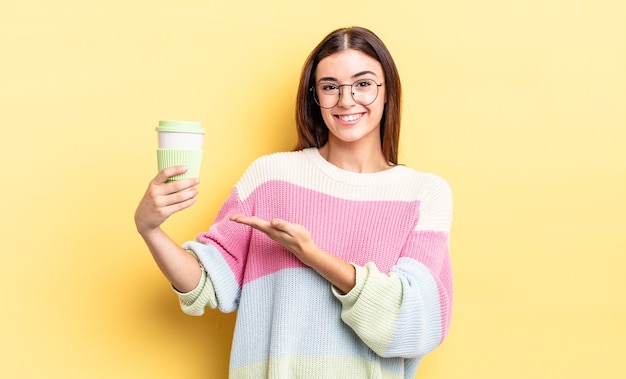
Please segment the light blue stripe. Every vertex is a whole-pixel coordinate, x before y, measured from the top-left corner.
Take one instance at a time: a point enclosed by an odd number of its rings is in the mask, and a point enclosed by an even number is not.
[[[397,273],[401,279],[403,286],[403,298],[391,341],[386,351],[385,356],[421,356],[431,351],[440,344],[442,336],[441,310],[438,286],[428,268],[416,260],[407,257],[398,259],[398,264],[390,270]]]
[[[246,284],[243,288],[231,356],[231,367],[236,368],[266,360],[270,357],[275,358],[292,355],[356,357],[371,362],[376,362],[385,370],[397,373],[404,372],[404,360],[400,358],[381,358],[365,345],[353,331],[341,319],[341,303],[333,296],[330,283],[308,268],[290,268],[268,275]]]
[[[239,303],[240,287],[230,267],[216,248],[209,244],[205,244],[195,241],[189,241],[183,245],[183,248],[194,252],[204,267],[212,281],[217,297],[219,310],[227,313],[235,311],[238,307]]]

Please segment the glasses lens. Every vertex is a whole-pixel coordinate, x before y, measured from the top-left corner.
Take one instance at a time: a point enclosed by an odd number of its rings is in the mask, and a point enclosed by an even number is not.
[[[316,102],[320,107],[325,108],[332,108],[338,103],[339,99],[339,85],[334,83],[321,83],[316,86],[316,90],[314,92],[314,97]]]
[[[373,80],[367,79],[359,80],[352,84],[352,94],[353,98],[358,104],[363,105],[369,105],[375,101],[377,97],[378,93],[378,86]]]
[[[364,106],[372,104],[376,99],[378,95],[378,84],[372,80],[368,79],[362,79],[351,84],[321,83],[311,89],[313,92],[315,102],[321,107],[327,109],[335,107],[338,103],[341,95],[346,95],[345,90],[341,91],[340,87],[350,87],[350,93],[354,101],[359,104]]]

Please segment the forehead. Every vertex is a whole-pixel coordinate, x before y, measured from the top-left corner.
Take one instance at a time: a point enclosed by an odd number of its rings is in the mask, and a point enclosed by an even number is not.
[[[333,54],[321,60],[315,70],[315,77],[317,81],[323,78],[333,78],[337,80],[347,80],[354,79],[360,74],[367,73],[371,76],[381,78],[383,77],[383,70],[380,62],[361,52],[353,49],[347,49]]]

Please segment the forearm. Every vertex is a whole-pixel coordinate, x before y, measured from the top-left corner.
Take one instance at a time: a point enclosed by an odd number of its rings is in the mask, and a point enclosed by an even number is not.
[[[301,262],[313,269],[326,279],[338,289],[345,293],[349,292],[355,285],[356,277],[356,273],[353,265],[321,249],[313,242],[310,232],[302,226],[297,224],[291,223],[281,219],[275,218],[269,221],[253,216],[245,216],[241,214],[235,214],[230,217],[231,222],[232,221],[250,226],[264,233],[270,238],[279,243],[288,250],[292,252]]]
[[[307,254],[306,262],[303,262],[313,269],[337,288],[344,293],[348,293],[355,285],[356,281],[356,272],[353,265],[322,250],[314,246],[314,252],[310,254]]]
[[[202,273],[200,265],[194,256],[183,249],[173,241],[167,235],[161,228],[156,228],[151,230],[140,233],[160,269],[173,286],[180,292],[188,292],[194,289],[198,285]]]

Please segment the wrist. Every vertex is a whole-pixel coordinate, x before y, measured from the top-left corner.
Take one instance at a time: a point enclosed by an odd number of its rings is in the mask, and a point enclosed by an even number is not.
[[[297,258],[304,264],[309,267],[315,268],[316,264],[324,255],[329,253],[324,251],[315,244],[311,244],[311,245],[301,249],[299,254],[296,254]]]
[[[302,262],[313,269],[343,293],[347,293],[356,285],[356,269],[352,264],[341,259],[317,247],[309,251],[308,260],[301,259]]]
[[[137,231],[140,235],[140,236],[146,240],[151,238],[151,237],[156,235],[162,232],[160,226],[152,227],[143,226],[137,225]]]

